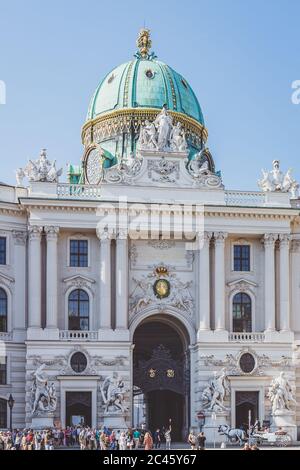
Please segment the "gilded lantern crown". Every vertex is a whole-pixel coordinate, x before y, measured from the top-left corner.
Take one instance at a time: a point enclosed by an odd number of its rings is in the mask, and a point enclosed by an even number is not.
[[[140,54],[142,58],[146,58],[149,56],[149,52],[151,48],[152,44],[152,42],[150,38],[150,30],[148,29],[141,29],[137,40],[137,47],[139,48]]]

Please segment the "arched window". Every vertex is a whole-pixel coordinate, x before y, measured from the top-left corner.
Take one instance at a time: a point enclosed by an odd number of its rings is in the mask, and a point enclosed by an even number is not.
[[[89,296],[84,290],[80,289],[76,289],[70,293],[68,300],[68,330],[89,330]]]
[[[248,294],[243,293],[239,293],[234,296],[233,301],[233,332],[252,332],[252,310],[251,299]]]
[[[0,288],[0,332],[7,332],[7,295],[4,289]]]
[[[0,399],[0,429],[6,429],[7,427],[7,400],[3,399]]]

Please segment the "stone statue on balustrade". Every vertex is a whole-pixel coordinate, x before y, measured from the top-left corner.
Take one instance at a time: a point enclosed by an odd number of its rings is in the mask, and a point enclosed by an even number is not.
[[[225,397],[230,394],[229,384],[227,376],[226,369],[223,367],[220,373],[214,372],[213,378],[209,380],[208,386],[204,389],[202,393],[202,397],[203,409],[213,412],[217,412],[228,411],[224,404]]]
[[[57,401],[56,391],[54,383],[49,383],[48,376],[44,370],[46,364],[42,364],[33,374],[33,383],[31,391],[31,399],[32,415],[39,415],[56,411]]]
[[[292,175],[292,170],[290,169],[284,174],[280,169],[280,164],[279,160],[273,160],[273,167],[271,171],[269,171],[262,169],[262,178],[257,182],[262,191],[267,192],[272,192],[276,191],[285,192],[292,192],[294,197],[299,188],[299,185]]]
[[[291,385],[284,372],[280,372],[280,375],[274,379],[272,381],[268,391],[268,398],[270,399],[272,406],[272,415],[275,415],[279,412],[286,410],[290,411],[291,404],[298,405],[294,397]]]
[[[38,159],[34,161],[30,160],[24,169],[20,168],[16,171],[17,186],[21,186],[23,179],[26,176],[30,182],[58,182],[59,176],[61,176],[63,170],[61,169],[57,170],[56,165],[56,161],[51,162],[47,159],[46,150],[47,149],[43,149]]]

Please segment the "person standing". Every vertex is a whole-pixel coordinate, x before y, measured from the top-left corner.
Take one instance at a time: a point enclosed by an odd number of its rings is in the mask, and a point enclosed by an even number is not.
[[[205,450],[205,446],[206,438],[204,432],[200,432],[198,436],[198,450]]]
[[[153,447],[153,440],[151,435],[150,432],[146,432],[144,439],[144,443],[143,441],[145,448],[145,450],[151,450]]]
[[[188,437],[188,442],[190,445],[192,450],[196,450],[197,444],[197,439],[195,435],[194,430],[191,430]]]
[[[133,433],[133,437],[135,445],[134,448],[137,449],[139,448],[139,445],[141,433],[137,430],[139,429],[135,429]]]
[[[159,449],[161,445],[161,434],[160,429],[157,429],[154,434],[154,445],[155,449]]]
[[[166,449],[169,450],[171,449],[171,430],[172,432],[171,423],[171,418],[169,421],[170,425],[169,423],[169,428],[165,431],[164,435],[166,443]]]

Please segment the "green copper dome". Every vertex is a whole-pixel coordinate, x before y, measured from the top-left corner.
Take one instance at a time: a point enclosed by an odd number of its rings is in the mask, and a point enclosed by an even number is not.
[[[198,101],[192,89],[186,80],[178,73],[164,63],[151,57],[147,56],[147,58],[140,57],[114,68],[100,83],[90,103],[87,120],[92,120],[106,113],[129,108],[157,108],[159,111],[165,104],[168,110],[182,113],[194,119],[204,125],[203,115]]]

